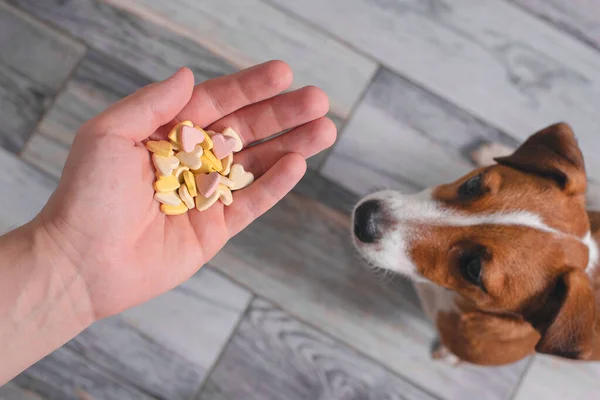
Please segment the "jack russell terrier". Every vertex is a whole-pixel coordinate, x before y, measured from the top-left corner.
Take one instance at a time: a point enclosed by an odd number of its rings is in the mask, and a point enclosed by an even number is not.
[[[571,128],[562,122],[536,133],[511,155],[494,159],[497,164],[479,168],[453,183],[446,184],[409,196],[393,191],[377,192],[361,200],[353,212],[354,242],[362,256],[373,265],[399,273],[413,279],[426,314],[435,321],[439,334],[440,346],[436,354],[445,353],[467,362],[483,365],[501,365],[517,361],[535,352],[582,360],[600,360],[600,316],[596,312],[600,294],[600,268],[596,268],[599,261],[600,213],[586,212],[585,199],[587,181],[583,157]]]

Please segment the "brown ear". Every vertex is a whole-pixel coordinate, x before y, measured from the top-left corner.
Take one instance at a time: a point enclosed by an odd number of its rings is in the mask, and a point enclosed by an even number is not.
[[[581,194],[586,192],[587,182],[583,157],[573,132],[569,125],[562,123],[557,123],[538,132],[532,136],[510,156],[497,158],[494,160],[500,164],[553,179],[569,194]]]
[[[595,316],[595,300],[590,281],[585,272],[580,269],[574,269],[559,278],[543,309],[534,316],[532,323],[540,332],[542,336],[536,347],[537,352],[560,356],[572,359],[586,359],[591,356],[593,343]]]

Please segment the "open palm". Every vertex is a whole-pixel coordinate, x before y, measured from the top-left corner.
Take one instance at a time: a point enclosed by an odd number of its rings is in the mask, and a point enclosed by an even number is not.
[[[122,100],[81,127],[73,145],[58,189],[40,215],[41,220],[60,250],[86,281],[95,318],[100,318],[117,313],[166,291],[186,280],[217,253],[229,239],[278,202],[300,180],[306,169],[305,159],[329,147],[335,141],[336,129],[332,122],[324,116],[328,109],[327,97],[320,89],[308,87],[282,94],[291,84],[292,76],[289,66],[279,61],[273,61],[227,76],[207,81],[194,87],[192,72],[184,68],[165,81],[151,85]],[[163,216],[153,196],[154,171],[149,155],[142,142],[148,138],[165,138],[172,125],[187,119],[216,132],[231,125],[240,135],[246,148],[236,155],[235,162],[242,164],[258,178],[251,186],[234,193],[234,203],[227,208],[218,202],[205,212],[194,210],[179,216]],[[285,134],[253,146],[247,146],[286,130]]]

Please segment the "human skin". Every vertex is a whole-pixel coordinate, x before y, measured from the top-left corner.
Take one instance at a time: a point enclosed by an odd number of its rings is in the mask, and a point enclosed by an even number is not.
[[[228,240],[273,206],[294,187],[306,171],[306,159],[332,145],[336,137],[335,125],[325,117],[329,107],[327,96],[319,88],[307,87],[282,94],[292,83],[292,71],[282,61],[271,61],[234,74],[210,80],[195,86],[192,72],[185,67],[166,80],[148,86],[120,101],[82,126],[78,131],[57,189],[41,212],[32,221],[0,238],[0,385],[75,336],[95,321],[116,314],[165,292],[185,281],[216,254]],[[219,202],[203,213],[193,210],[181,216],[167,216],[161,213],[153,195],[154,172],[149,154],[143,144],[145,140],[165,138],[172,126],[182,120],[191,120],[199,125],[218,132],[229,126],[239,133],[245,146],[235,159],[255,175],[256,181],[245,189],[235,192],[233,204],[227,207]],[[285,134],[248,148],[251,144],[287,130]]]

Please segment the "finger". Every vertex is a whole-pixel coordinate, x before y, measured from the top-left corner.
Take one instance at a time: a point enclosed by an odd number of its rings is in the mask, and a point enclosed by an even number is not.
[[[298,154],[305,158],[309,158],[331,146],[335,142],[337,130],[333,122],[327,118],[321,118],[296,128],[284,134],[273,139],[249,148],[235,155],[235,162],[243,165],[246,170],[250,171],[257,177],[261,176],[267,171],[280,159],[287,154],[293,152]]]
[[[281,159],[268,171],[256,181],[245,189],[233,193],[234,199],[232,204],[225,208],[225,221],[227,225],[230,237],[234,236],[253,221],[272,207],[286,195],[300,180],[306,171],[306,161],[300,154],[291,153],[286,155]]]
[[[245,145],[261,140],[288,129],[310,122],[326,115],[329,108],[329,101],[326,94],[319,88],[312,86],[308,86],[295,91],[289,92],[255,104],[250,105],[226,116],[208,127],[215,132],[221,132],[228,127],[232,127],[240,136]]]
[[[287,89],[292,83],[293,75],[289,66],[281,61],[270,61],[233,74],[209,80],[197,85],[188,104],[177,117],[178,121],[189,120],[200,126],[204,127],[237,110],[251,104],[270,98]]]
[[[81,133],[89,134],[103,134],[118,135],[136,141],[140,141],[148,137],[161,126],[171,121],[188,103],[192,95],[194,80],[193,73],[187,68],[182,68],[164,81],[151,84],[126,97],[113,105],[103,112],[89,121],[80,128]]]

